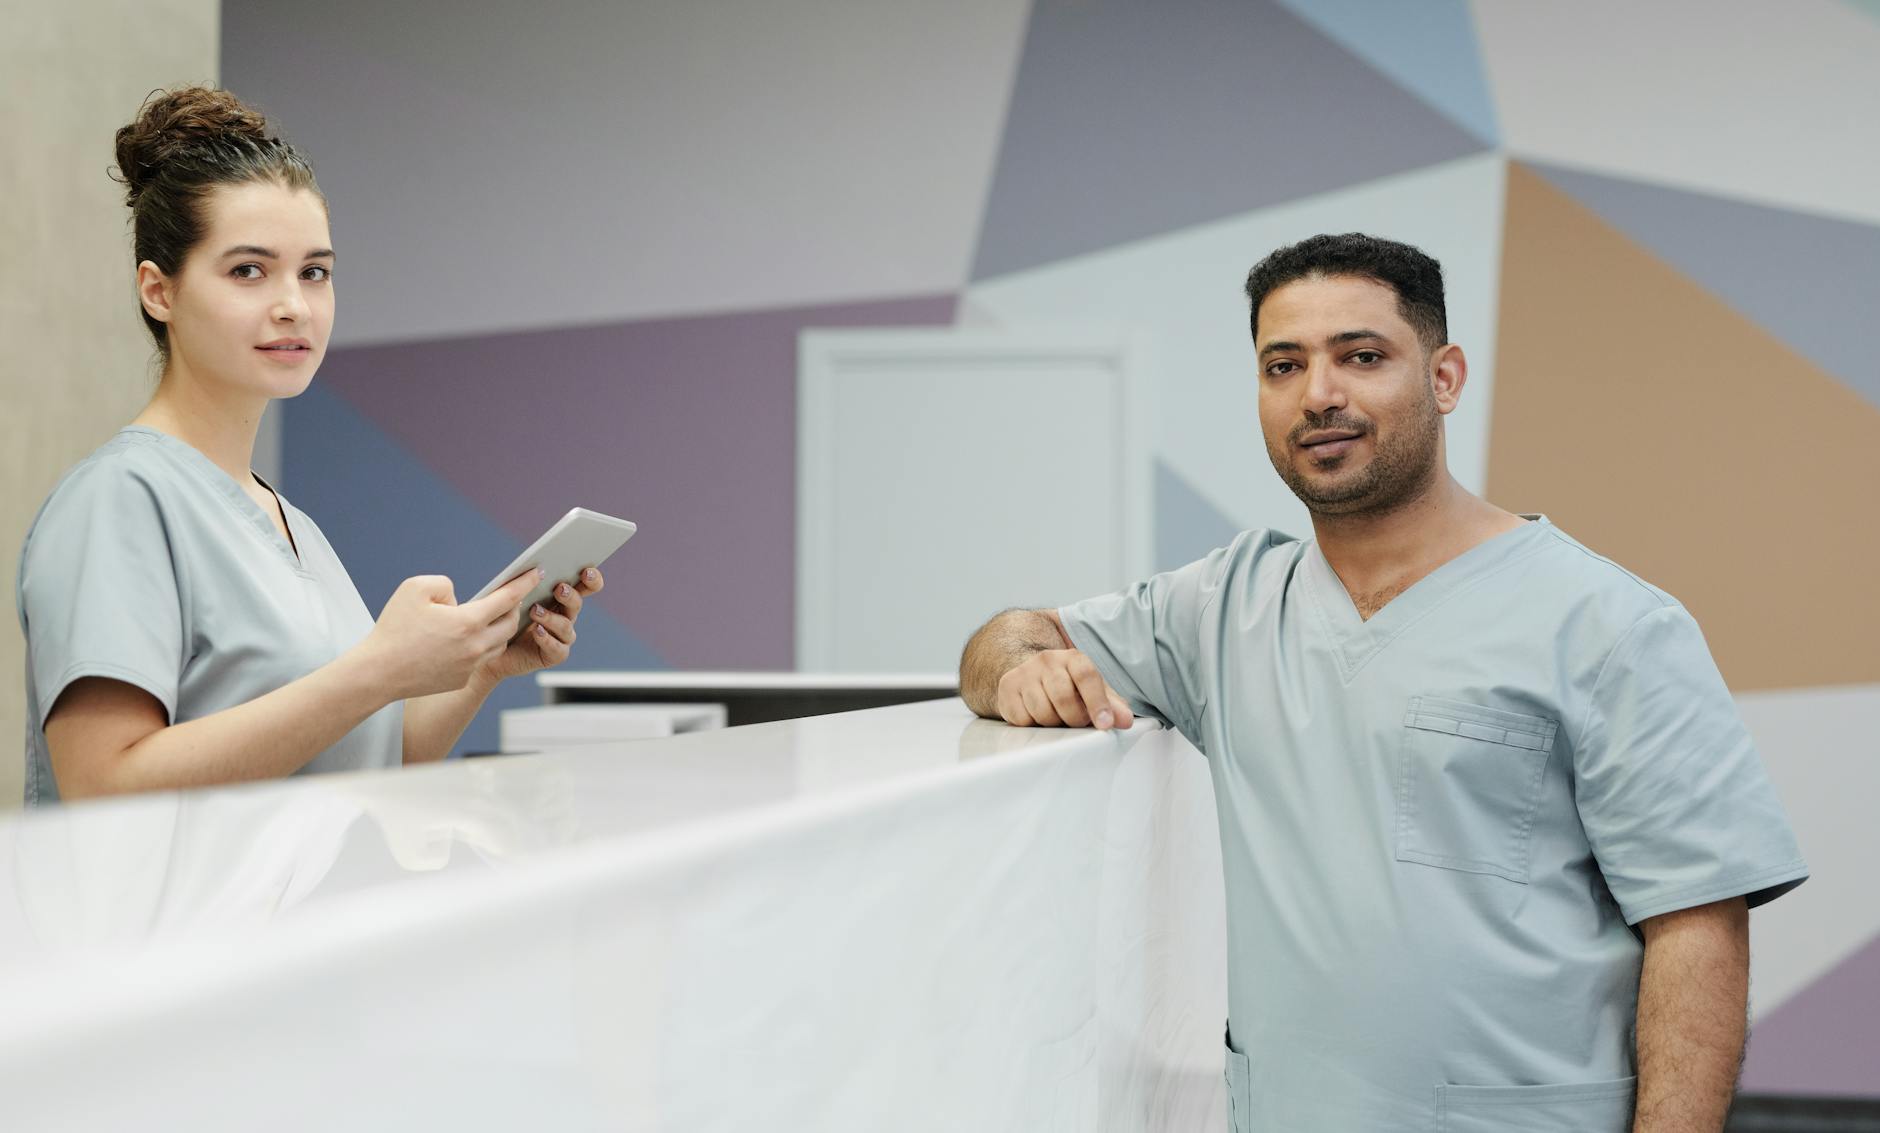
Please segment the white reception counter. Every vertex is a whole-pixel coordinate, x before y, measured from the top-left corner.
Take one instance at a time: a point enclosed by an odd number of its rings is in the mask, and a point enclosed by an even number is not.
[[[946,700],[634,743],[56,808],[0,823],[0,1102],[9,1128],[253,1130],[1197,1130],[1223,1127],[1220,1042],[1225,1006],[1222,880],[1211,790],[1203,758],[1178,736],[1141,721],[1128,734],[1008,729]]]

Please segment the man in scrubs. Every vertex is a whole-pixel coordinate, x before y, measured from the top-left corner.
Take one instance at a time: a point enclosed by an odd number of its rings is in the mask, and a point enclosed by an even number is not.
[[[1018,725],[1123,727],[1142,714],[1177,728],[1208,756],[1218,804],[1228,901],[1229,1027],[1226,1072],[1231,1127],[1244,1131],[1719,1131],[1745,1046],[1749,909],[1795,887],[1808,873],[1790,828],[1694,619],[1674,598],[1583,546],[1542,516],[1515,516],[1467,492],[1446,471],[1443,418],[1457,407],[1469,372],[1463,349],[1447,340],[1440,266],[1410,246],[1353,234],[1315,237],[1271,254],[1247,277],[1264,439],[1276,470],[1312,513],[1312,540],[1258,529],[1184,568],[1058,610],[1006,611],[975,634],[962,660],[962,691],[974,711]]]

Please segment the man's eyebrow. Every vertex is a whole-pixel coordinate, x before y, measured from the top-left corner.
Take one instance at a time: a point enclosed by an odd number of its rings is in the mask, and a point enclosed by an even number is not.
[[[1301,348],[1298,343],[1284,340],[1276,340],[1270,342],[1259,351],[1259,356],[1264,357],[1271,353],[1282,351],[1297,351]]]
[[[1337,333],[1326,340],[1328,345],[1339,345],[1359,341],[1375,340],[1388,343],[1388,338],[1382,333],[1367,329],[1357,329]]]
[[[270,259],[280,259],[279,255],[275,250],[257,245],[237,245],[226,250],[222,255],[227,256],[240,254],[247,255],[255,255]],[[321,248],[308,251],[304,259],[332,259],[336,258],[333,250],[329,248]]]

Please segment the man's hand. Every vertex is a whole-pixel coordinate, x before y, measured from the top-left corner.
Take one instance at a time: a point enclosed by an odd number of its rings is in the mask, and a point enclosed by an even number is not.
[[[1131,727],[1134,717],[1126,702],[1106,685],[1089,657],[1077,649],[1050,649],[1039,651],[1006,672],[999,680],[996,704],[1002,719],[1015,726],[1094,726],[1100,730]]]

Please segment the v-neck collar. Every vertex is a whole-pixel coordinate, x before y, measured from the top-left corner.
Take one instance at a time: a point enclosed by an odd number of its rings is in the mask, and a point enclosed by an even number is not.
[[[1542,545],[1543,534],[1553,526],[1544,515],[1522,515],[1529,522],[1486,539],[1437,567],[1385,604],[1368,620],[1360,617],[1348,591],[1314,539],[1303,555],[1309,594],[1347,682],[1394,639],[1469,584],[1508,565]]]
[[[292,543],[284,537],[272,518],[227,472],[188,442],[149,426],[127,425],[119,432],[151,437],[220,497],[282,555],[293,569],[303,574],[308,573],[303,560]],[[274,495],[280,507],[284,524],[288,522],[289,504],[273,487],[256,475],[255,479]]]

